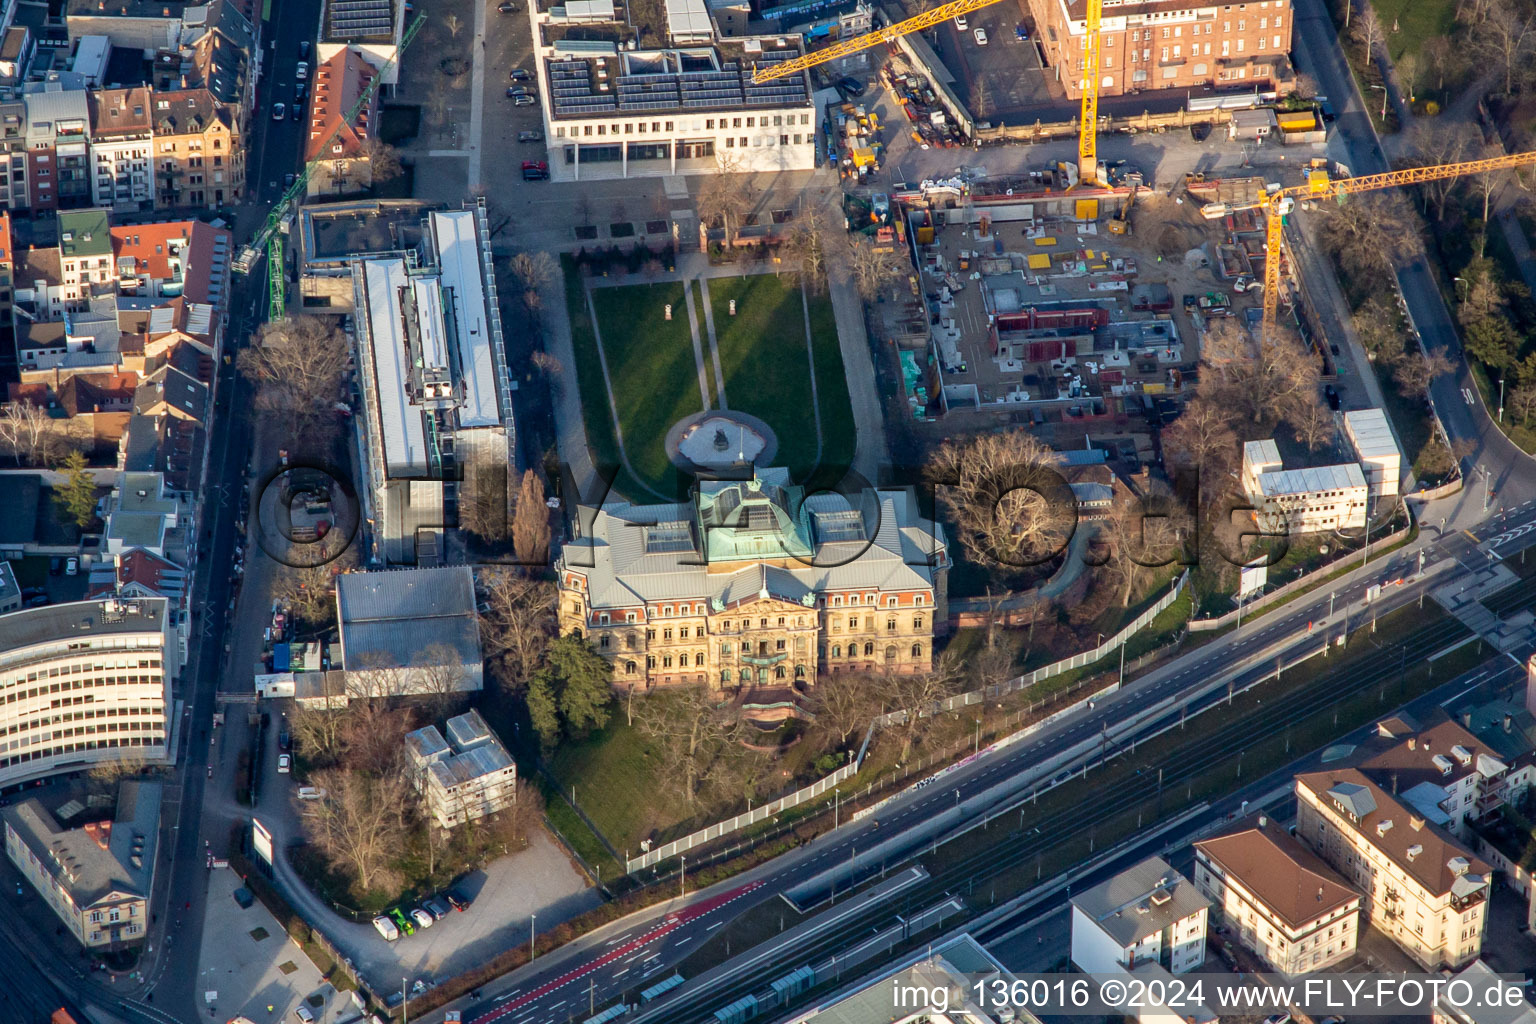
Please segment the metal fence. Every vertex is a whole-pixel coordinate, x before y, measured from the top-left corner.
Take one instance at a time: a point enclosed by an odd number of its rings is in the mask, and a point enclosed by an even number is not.
[[[873,719],[856,758],[836,771],[809,785],[777,799],[626,860],[626,871],[632,873],[688,851],[696,846],[717,839],[822,795],[859,772],[876,729],[905,722],[907,712],[903,710],[880,715]],[[953,696],[918,714],[925,716],[975,704],[1026,688],[1061,673],[1096,662],[1119,648],[1177,600],[1188,582],[1189,573],[1187,569],[1174,583],[1168,592],[1118,632],[1096,647],[1001,684]]]

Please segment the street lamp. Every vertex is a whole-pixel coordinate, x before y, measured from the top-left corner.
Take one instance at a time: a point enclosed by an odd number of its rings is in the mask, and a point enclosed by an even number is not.
[[[1385,121],[1387,105],[1387,91],[1384,86],[1376,85],[1369,87],[1373,90],[1378,90],[1382,92],[1383,98],[1380,120]]]
[[[536,957],[535,934],[535,930],[536,914],[530,914],[530,961]]]
[[[1502,417],[1504,409],[1505,378],[1502,375],[1499,384],[1500,391],[1499,392],[1498,420],[1502,425]]]
[[[1453,278],[1454,282],[1459,286],[1456,290],[1457,291],[1458,301],[1464,302],[1466,301],[1469,284],[1465,278],[1458,276]]]

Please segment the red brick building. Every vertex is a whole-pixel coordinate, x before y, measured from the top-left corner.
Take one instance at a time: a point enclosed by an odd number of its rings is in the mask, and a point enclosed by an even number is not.
[[[1152,90],[1201,88],[1242,89],[1261,88],[1286,93],[1294,89],[1294,73],[1289,59],[1294,15],[1288,0],[1257,0],[1253,2],[1199,5],[1183,0],[1153,0],[1149,2],[1104,1],[1101,27],[1100,96],[1117,96]],[[1081,75],[1086,28],[1086,0],[1028,0],[1048,67],[1059,68],[1059,79],[1070,97],[1077,100],[1082,94]]]

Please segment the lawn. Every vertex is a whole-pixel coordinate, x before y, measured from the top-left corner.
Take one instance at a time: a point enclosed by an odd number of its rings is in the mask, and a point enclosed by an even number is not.
[[[675,422],[704,409],[686,308],[684,286],[679,282],[591,289],[591,301],[600,325],[600,334],[624,442],[631,465],[643,479],[670,495],[677,477],[665,449],[666,432]],[[606,396],[597,410],[588,410],[587,418],[609,414]],[[665,319],[665,305],[673,306],[673,319]]]
[[[583,740],[563,742],[548,762],[549,771],[567,791],[575,783],[575,802],[614,848],[631,856],[637,853],[640,840],[656,832],[670,835],[669,829],[689,817],[681,800],[659,788],[651,742],[636,728],[626,724],[625,715],[617,708],[607,727]],[[558,801],[552,795],[547,802],[552,818]]]
[[[805,480],[820,466],[827,466],[833,483],[851,462],[855,440],[846,379],[831,302],[825,295],[803,295],[799,288],[772,274],[710,279],[709,289],[726,397],[730,407],[758,417],[773,427],[778,440],[777,464],[788,466],[796,479]],[[808,309],[823,443],[819,458],[810,401],[812,360],[805,351],[805,328]],[[730,316],[730,301],[736,301],[737,316]]]
[[[1386,32],[1386,42],[1390,58],[1396,63],[1405,53],[1420,54],[1425,41],[1436,36],[1449,36],[1454,28],[1455,3],[1451,0],[1373,0],[1372,4]]]

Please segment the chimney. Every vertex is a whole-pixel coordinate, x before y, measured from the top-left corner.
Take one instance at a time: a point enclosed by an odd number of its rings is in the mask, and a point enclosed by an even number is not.
[[[1506,713],[1503,717],[1503,731],[1507,734],[1512,732],[1512,715]]]
[[[1258,818],[1257,823],[1259,828],[1262,829],[1267,826],[1267,816],[1261,814]]]
[[[1322,901],[1324,893],[1324,888],[1320,885],[1317,890],[1317,899],[1320,903]]]

